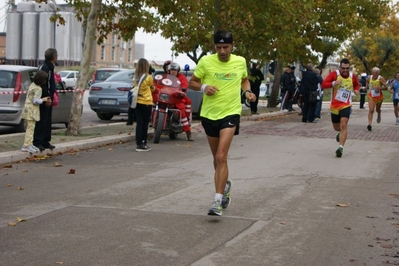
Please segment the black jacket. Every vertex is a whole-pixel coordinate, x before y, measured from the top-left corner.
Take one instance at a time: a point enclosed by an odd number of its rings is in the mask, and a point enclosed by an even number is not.
[[[302,72],[302,76],[300,88],[300,94],[305,95],[309,94],[312,91],[316,91],[318,88],[319,79],[316,73],[312,70],[306,69],[307,70]]]
[[[259,90],[261,83],[262,80],[264,80],[264,76],[260,69],[256,68],[251,68],[249,73],[248,78],[250,82],[251,88],[252,91],[257,90]]]
[[[50,97],[53,101],[53,96],[56,89],[56,85],[54,75],[54,64],[51,62],[46,60],[40,67],[39,65],[39,70],[42,70],[49,74],[49,78],[48,82],[41,86],[42,88],[42,97],[46,97],[50,96]]]

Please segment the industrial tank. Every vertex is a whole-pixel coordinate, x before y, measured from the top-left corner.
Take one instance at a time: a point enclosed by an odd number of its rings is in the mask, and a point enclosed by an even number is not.
[[[55,3],[48,2],[50,3],[45,4],[47,3],[33,3],[35,4],[34,6],[34,10],[37,12],[54,12],[56,9],[55,5],[53,4]]]
[[[21,57],[23,61],[24,61],[26,65],[32,65],[33,61],[37,59],[38,53],[37,55],[38,40],[37,35],[38,37],[38,22],[39,14],[35,12],[24,12],[22,22],[23,22],[22,35],[23,36],[22,45]]]
[[[40,12],[39,15],[39,20],[38,41],[38,58],[41,62],[44,61],[44,55],[45,51],[49,48],[55,48],[55,22],[50,22],[50,17],[55,14],[53,13],[55,12]]]
[[[6,53],[6,60],[7,58],[9,64],[18,64],[18,61],[21,57],[21,52],[22,34],[21,36],[22,28],[22,13],[13,12],[9,12],[7,16],[7,29],[6,48],[7,46]]]
[[[18,3],[17,8],[17,12],[31,12],[35,11],[35,2],[30,2],[26,1],[28,2],[22,2]]]
[[[59,13],[66,21],[65,25],[57,24],[56,28],[55,29],[55,48],[57,49],[58,55],[58,60],[63,62],[60,62],[61,65],[67,65],[67,62],[70,58],[70,39],[74,37],[71,36],[71,15],[73,18],[73,14],[70,12],[59,12]]]
[[[70,39],[71,55],[71,59],[75,62],[80,62],[81,60],[82,54],[82,50],[83,36],[82,38],[83,33],[82,22],[78,21],[74,14],[72,14],[71,23],[72,30],[71,32],[73,37],[71,38]]]

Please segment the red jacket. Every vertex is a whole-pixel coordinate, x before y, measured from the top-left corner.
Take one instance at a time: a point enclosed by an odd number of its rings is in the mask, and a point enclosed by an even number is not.
[[[181,83],[181,88],[183,88],[188,89],[188,81],[186,77],[181,73],[178,73],[177,77]]]

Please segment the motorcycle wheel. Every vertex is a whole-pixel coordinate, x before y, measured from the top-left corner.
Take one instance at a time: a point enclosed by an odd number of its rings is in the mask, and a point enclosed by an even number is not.
[[[162,132],[164,119],[165,113],[159,112],[156,124],[154,128],[154,134],[153,143],[159,143]]]
[[[169,134],[169,138],[172,140],[177,139],[178,133],[173,133],[175,132]]]

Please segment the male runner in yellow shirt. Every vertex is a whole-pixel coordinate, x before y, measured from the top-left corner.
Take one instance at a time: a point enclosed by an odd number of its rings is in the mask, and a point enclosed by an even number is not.
[[[240,116],[242,111],[241,96],[241,90],[251,102],[256,101],[256,97],[250,90],[250,85],[247,75],[247,66],[246,61],[243,57],[231,54],[234,44],[232,33],[228,31],[219,31],[214,34],[214,41],[216,54],[209,55],[201,58],[189,83],[190,88],[204,93],[200,116],[202,120],[202,124],[207,135],[208,142],[214,159],[213,163],[215,171],[214,178],[216,194],[207,215],[222,215],[222,210],[229,206],[231,199],[230,194],[232,182],[228,178],[228,171],[227,158],[230,145],[234,135],[239,133]]]

